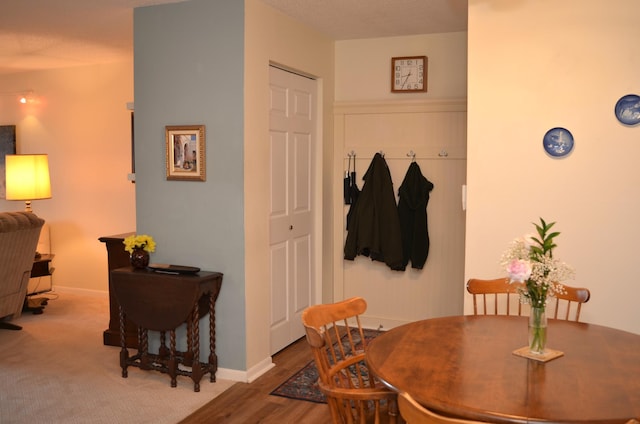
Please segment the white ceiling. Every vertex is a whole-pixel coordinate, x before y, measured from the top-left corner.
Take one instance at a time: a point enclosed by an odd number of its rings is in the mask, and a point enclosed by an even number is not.
[[[103,63],[131,56],[133,51],[132,9],[136,7],[184,1],[178,0],[4,0],[0,9],[0,74]],[[336,40],[464,31],[467,29],[467,0],[261,0],[273,7]]]
[[[421,34],[467,31],[468,0],[263,0],[263,2],[337,40],[385,37]]]

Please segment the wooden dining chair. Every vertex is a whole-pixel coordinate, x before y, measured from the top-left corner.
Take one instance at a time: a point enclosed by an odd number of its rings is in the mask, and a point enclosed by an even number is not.
[[[471,279],[467,282],[467,291],[473,295],[473,301],[474,315],[528,315],[528,307],[523,309],[518,290],[525,285],[521,283],[510,283],[508,277],[489,280]],[[579,288],[563,285],[564,293],[558,293],[548,299],[547,314],[548,318],[579,321],[582,304],[587,302],[590,297],[590,291],[585,288]]]
[[[312,306],[303,311],[302,320],[306,333],[306,339],[310,346],[319,375],[318,386],[326,397],[334,424],[377,423],[397,423],[397,394],[384,386],[370,374],[364,361],[365,351],[367,343],[364,330],[360,322],[360,316],[366,311],[367,305],[363,298],[355,297],[337,303]]]
[[[563,284],[564,292],[562,293],[556,293],[553,297],[548,300],[547,312],[547,316],[557,319],[569,320],[579,322],[582,304],[588,302],[590,298],[590,291],[585,288],[579,288],[568,286]],[[549,315],[549,311],[553,311],[553,315]]]
[[[473,307],[474,315],[522,315],[522,306],[518,289],[524,285],[521,283],[510,283],[508,278],[498,278],[489,280],[477,279],[470,279],[467,283],[466,287],[468,292],[473,295]]]
[[[398,397],[398,405],[400,414],[407,424],[469,424],[478,423],[480,422],[447,417],[438,414],[424,407],[418,403],[406,392],[401,392]]]

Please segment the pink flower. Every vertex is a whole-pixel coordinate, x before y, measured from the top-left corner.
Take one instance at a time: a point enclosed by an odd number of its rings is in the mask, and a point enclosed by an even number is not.
[[[513,282],[524,282],[531,276],[532,268],[530,262],[526,260],[520,259],[513,259],[507,266],[507,272],[512,283]]]

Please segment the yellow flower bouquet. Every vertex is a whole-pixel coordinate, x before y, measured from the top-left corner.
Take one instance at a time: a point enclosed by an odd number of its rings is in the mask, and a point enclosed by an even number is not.
[[[151,236],[147,235],[132,235],[127,237],[123,241],[123,243],[127,252],[132,253],[136,249],[142,249],[150,253],[155,251],[156,244],[154,240]]]

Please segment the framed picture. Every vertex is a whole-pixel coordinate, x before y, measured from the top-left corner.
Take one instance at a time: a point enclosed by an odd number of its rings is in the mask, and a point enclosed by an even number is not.
[[[188,126],[166,126],[166,176],[167,180],[175,180],[206,181],[205,149],[205,125],[190,125]]]
[[[16,154],[16,125],[5,125],[0,127],[0,198],[4,199],[6,196],[5,165],[5,155],[10,154]]]

